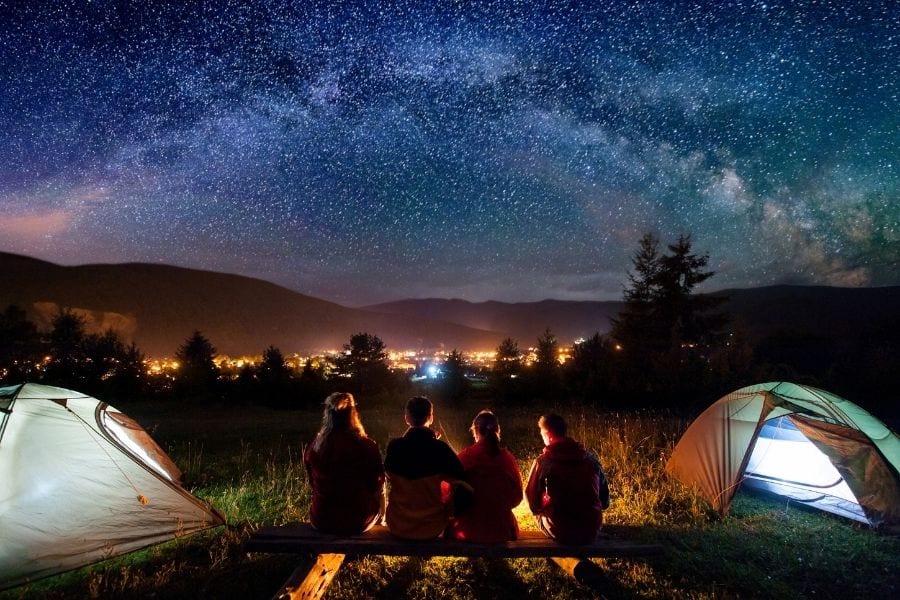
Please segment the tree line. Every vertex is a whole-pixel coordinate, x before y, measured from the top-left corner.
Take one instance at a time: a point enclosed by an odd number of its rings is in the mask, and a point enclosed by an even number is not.
[[[726,298],[695,293],[695,288],[713,276],[707,255],[694,253],[689,234],[662,248],[657,236],[648,233],[638,242],[623,294],[624,308],[613,321],[611,331],[581,340],[569,349],[570,360],[560,363],[560,340],[547,328],[534,344],[532,361],[516,340],[507,337],[498,345],[492,366],[478,369],[466,363],[464,354],[454,349],[439,366],[439,374],[414,384],[406,374],[390,370],[385,344],[378,336],[363,331],[350,337],[337,357],[310,359],[300,368],[291,367],[278,347],[266,347],[259,363],[234,367],[216,364],[216,347],[199,330],[192,333],[176,350],[177,370],[148,373],[142,352],[133,344],[126,344],[117,332],[86,333],[84,320],[70,311],[61,311],[53,320],[49,331],[40,332],[20,307],[10,306],[0,315],[0,382],[38,381],[71,388],[113,401],[153,397],[160,398],[254,402],[280,407],[295,407],[317,404],[331,391],[350,391],[362,397],[390,397],[407,392],[414,385],[441,400],[455,403],[469,399],[502,403],[567,402],[616,409],[661,407],[689,412],[740,386],[772,380],[788,380],[816,385],[850,396],[866,405],[859,393],[876,394],[895,389],[900,368],[897,345],[875,343],[870,351],[859,350],[852,355],[824,350],[820,340],[799,340],[789,334],[767,338],[752,346],[741,326],[721,310]]]

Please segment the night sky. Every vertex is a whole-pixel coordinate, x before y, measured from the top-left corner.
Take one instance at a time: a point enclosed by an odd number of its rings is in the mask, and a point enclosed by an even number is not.
[[[215,2],[0,2],[0,249],[65,264],[138,261],[172,264],[255,276],[312,295],[350,305],[412,297],[453,297],[471,300],[618,299],[639,237],[649,230],[668,241],[691,232],[695,250],[710,254],[710,289],[784,283],[859,286],[900,285],[900,2],[837,1],[579,2],[447,2],[360,3]]]

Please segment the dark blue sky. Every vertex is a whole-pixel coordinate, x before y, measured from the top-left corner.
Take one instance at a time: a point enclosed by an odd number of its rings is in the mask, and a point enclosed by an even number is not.
[[[351,305],[409,297],[459,297],[471,300],[619,299],[631,255],[643,231],[654,231],[666,241],[688,232],[716,271],[709,289],[791,283],[862,286],[900,283],[900,2],[877,2],[440,2],[440,8],[420,8],[419,3],[195,2],[0,2],[0,248],[65,264],[133,261],[158,262],[258,276],[302,292]]]

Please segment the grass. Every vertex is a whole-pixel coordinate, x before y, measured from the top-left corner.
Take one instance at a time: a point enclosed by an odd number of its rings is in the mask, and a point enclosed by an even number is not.
[[[698,495],[665,477],[664,465],[687,422],[651,414],[604,414],[586,409],[561,408],[575,437],[599,453],[611,482],[613,502],[604,519],[611,529],[626,529],[639,540],[664,543],[668,551],[662,556],[639,560],[597,560],[609,579],[601,594],[581,586],[542,559],[490,560],[370,557],[348,560],[329,590],[328,598],[442,598],[451,599],[594,598],[886,598],[900,595],[900,541],[856,524],[781,501],[739,493],[728,518],[719,518]],[[293,556],[249,555],[241,548],[248,535],[261,524],[279,524],[307,518],[309,488],[301,458],[303,445],[312,439],[320,418],[317,411],[275,411],[258,407],[185,407],[148,404],[122,408],[139,420],[185,472],[186,486],[226,514],[229,525],[0,593],[0,600],[47,598],[269,598],[301,560]],[[524,478],[541,445],[534,422],[541,409],[496,407],[508,447],[518,458]],[[404,431],[399,406],[361,410],[369,434],[384,448],[388,439]],[[438,407],[438,423],[457,450],[468,442],[467,426],[481,404],[454,408]],[[522,504],[516,512],[523,529],[536,528],[531,516]]]

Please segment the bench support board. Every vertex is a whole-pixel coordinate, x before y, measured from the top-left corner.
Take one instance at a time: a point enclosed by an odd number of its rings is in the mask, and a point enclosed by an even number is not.
[[[329,585],[339,570],[345,558],[344,554],[318,554],[311,566],[304,564],[299,565],[274,596],[272,600],[320,600],[325,594]]]
[[[377,526],[361,535],[341,537],[322,533],[305,523],[296,523],[279,527],[264,527],[252,534],[245,547],[248,552],[311,554],[318,556],[310,569],[306,564],[298,568],[273,600],[320,600],[346,557],[371,555],[432,557],[437,556],[494,558],[546,558],[581,583],[593,588],[609,580],[600,567],[591,561],[589,557],[626,557],[654,555],[662,552],[662,546],[655,544],[644,544],[604,537],[586,546],[564,546],[538,532],[522,531],[519,539],[505,543],[489,545],[447,540],[408,541],[393,537],[385,527]]]

